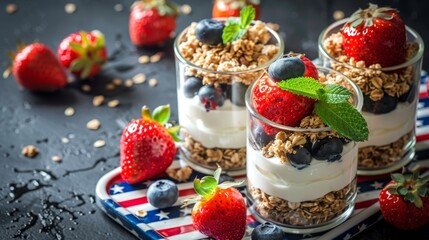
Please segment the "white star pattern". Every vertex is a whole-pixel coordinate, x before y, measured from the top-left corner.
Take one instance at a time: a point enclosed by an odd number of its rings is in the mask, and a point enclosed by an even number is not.
[[[123,193],[123,191],[124,187],[122,186],[120,186],[116,184],[113,186],[112,186],[110,190],[113,191],[113,194],[122,193]]]
[[[161,212],[155,215],[159,217],[159,220],[161,220],[165,218],[165,219],[169,219],[168,215],[170,214],[169,212],[165,212],[161,210],[159,211]]]
[[[417,106],[419,110],[420,109],[424,107],[424,104],[420,102],[419,102]]]
[[[346,236],[342,239],[344,240],[348,240],[352,237],[351,236],[350,234],[346,234]]]
[[[366,229],[367,228],[366,224],[362,224],[361,226],[358,226],[359,231],[362,231]]]
[[[383,183],[375,181],[374,182],[374,183],[369,186],[371,186],[375,189],[377,190],[378,189],[382,189],[383,187]]]
[[[190,215],[191,215],[192,211],[192,209],[187,207],[184,208],[179,211],[183,213],[183,216]]]

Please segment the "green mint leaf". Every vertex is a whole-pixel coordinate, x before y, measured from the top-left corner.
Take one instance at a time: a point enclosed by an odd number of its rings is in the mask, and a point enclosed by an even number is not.
[[[243,30],[240,27],[240,25],[236,23],[231,23],[233,24],[226,25],[223,31],[222,38],[223,39],[223,43],[226,43],[234,41],[240,38],[241,38],[242,34],[243,36],[245,32],[245,29],[243,34]]]
[[[237,18],[231,17],[233,18],[228,18],[226,21],[226,25],[232,24],[236,24],[241,25],[240,20],[241,19]]]
[[[245,29],[254,19],[255,17],[255,11],[254,7],[250,6],[247,6],[241,10],[240,15],[241,24],[241,28]]]
[[[170,117],[170,107],[167,103],[167,105],[163,105],[158,107],[155,109],[154,110],[152,114],[152,119],[159,123],[163,125],[168,122],[168,121]]]
[[[321,97],[324,101],[330,104],[334,104],[338,103],[347,102],[351,95],[352,95],[350,91],[346,88],[342,86],[334,84],[329,84],[324,87],[324,92],[322,96]]]
[[[322,101],[318,101],[315,105],[315,110],[317,115],[331,128],[344,137],[348,138],[355,141],[364,141],[368,139],[368,128],[367,124],[365,120],[362,116],[351,104],[347,103],[329,104]]]
[[[296,77],[298,78],[294,78],[278,82],[277,84],[281,89],[286,90],[295,94],[315,99],[320,99],[318,94],[319,90],[323,89],[323,85],[320,82],[313,78],[309,77]]]

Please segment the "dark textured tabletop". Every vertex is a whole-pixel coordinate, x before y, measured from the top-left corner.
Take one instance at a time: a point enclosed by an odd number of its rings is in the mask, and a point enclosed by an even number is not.
[[[135,238],[98,209],[94,202],[95,186],[99,178],[109,171],[119,166],[119,141],[122,130],[121,126],[133,118],[138,118],[142,104],[151,107],[169,103],[172,109],[172,118],[177,120],[175,65],[171,39],[161,47],[138,49],[131,45],[128,33],[128,21],[130,0],[91,0],[69,0],[76,5],[76,11],[68,15],[64,9],[67,1],[15,1],[5,0],[0,3],[0,64],[2,72],[8,64],[7,52],[15,49],[17,39],[25,42],[40,41],[55,50],[62,39],[72,32],[97,29],[104,33],[110,58],[100,75],[86,81],[75,81],[59,92],[52,94],[33,93],[19,89],[12,76],[0,81],[0,239],[20,238],[25,239],[129,239]],[[280,24],[280,33],[285,39],[286,51],[304,52],[311,58],[317,58],[317,38],[322,29],[334,21],[333,14],[336,10],[342,10],[347,17],[358,8],[367,6],[367,1],[317,0],[286,1],[262,0],[261,20]],[[424,40],[429,39],[429,21],[427,17],[429,6],[428,1],[372,1],[381,5],[387,4],[399,9],[405,22],[421,34]],[[393,228],[381,221],[354,239],[405,239],[429,239],[427,229],[420,229],[407,234]],[[180,4],[187,3],[193,8],[191,14],[178,17],[177,33],[190,23],[211,16],[212,0],[176,0]],[[113,90],[106,90],[105,85],[117,78],[124,80],[132,78],[138,73],[146,73],[147,79],[156,78],[158,83],[154,88],[147,82],[130,87],[118,87]],[[137,58],[142,55],[151,55],[160,51],[166,53],[159,63],[139,64]],[[106,97],[106,101],[119,100],[119,106],[112,108],[105,104],[95,108],[92,103],[93,96],[102,94]],[[32,144],[41,150],[35,158],[27,158],[21,155],[22,147]],[[93,118],[101,121],[101,128],[97,131],[86,129],[86,123]],[[5,9],[8,3],[15,3],[18,8],[14,14],[8,14]],[[424,56],[423,69],[429,69],[429,55],[427,50]],[[106,146],[96,149],[92,144],[98,140],[105,140]],[[65,116],[64,111],[68,106],[75,109],[74,116]],[[82,90],[83,83],[92,87],[89,92]],[[56,155],[63,160],[59,164],[51,159]],[[113,7],[119,3],[123,6],[122,12]]]

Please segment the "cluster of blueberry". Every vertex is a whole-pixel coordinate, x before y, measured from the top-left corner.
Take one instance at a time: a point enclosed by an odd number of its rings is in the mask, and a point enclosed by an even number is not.
[[[218,87],[209,84],[205,85],[202,82],[201,78],[191,76],[186,79],[183,86],[184,96],[188,98],[192,98],[197,95],[202,103],[205,107],[207,111],[214,110],[218,107],[222,107],[226,99],[230,99],[232,103],[237,106],[244,107],[245,105],[245,93],[248,86],[239,82],[235,82],[230,85],[226,84],[222,84]]]
[[[341,159],[341,154],[343,150],[343,145],[348,143],[348,140],[334,137],[328,137],[318,140],[313,143],[308,138],[306,143],[302,146],[296,146],[293,148],[295,153],[293,154],[287,154],[287,158],[292,166],[298,169],[302,169],[308,166],[311,162],[313,157],[318,160],[325,160],[330,162],[337,161]],[[259,125],[255,127],[254,126],[252,134],[257,145],[261,147],[265,146],[271,141],[275,139],[275,136],[270,136],[265,133],[262,126]]]
[[[388,113],[396,109],[398,103],[405,102],[411,103],[414,99],[414,94],[416,94],[414,85],[411,85],[409,91],[402,95],[398,98],[394,97],[391,96],[386,93],[384,95],[379,101],[374,101],[370,99],[369,95],[364,95],[364,104],[362,110],[368,112],[376,114],[381,114]]]

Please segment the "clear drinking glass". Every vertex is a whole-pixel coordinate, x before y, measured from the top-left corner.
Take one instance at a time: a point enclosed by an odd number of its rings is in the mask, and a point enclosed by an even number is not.
[[[267,33],[260,41],[265,42],[264,47],[268,53],[267,57],[259,56],[257,60],[252,58],[253,45],[258,45],[239,40],[243,44],[235,48],[231,47],[228,52],[221,49],[215,54],[205,52],[209,47],[203,44],[188,44],[185,48],[181,44],[186,41],[190,41],[195,37],[191,31],[193,24],[176,37],[174,46],[176,61],[177,88],[178,102],[179,122],[183,130],[181,134],[183,141],[179,149],[182,157],[192,168],[208,174],[216,170],[218,164],[224,170],[230,173],[241,174],[245,173],[246,155],[246,110],[244,98],[246,90],[251,82],[258,78],[269,65],[283,55],[284,47],[283,40],[278,33],[264,25]],[[223,71],[215,70],[203,67],[202,61],[218,61],[220,55],[226,54],[235,55],[236,51],[247,51],[247,56],[234,61],[255,61],[262,64],[256,64],[253,68],[247,69],[232,66],[230,62],[221,62]],[[192,54],[200,54],[201,58],[191,61]],[[255,33],[253,38],[259,38]],[[189,55],[189,51],[194,52]]]
[[[369,140],[359,143],[358,174],[365,175],[376,175],[391,172],[404,166],[414,158],[415,152],[414,146],[416,142],[415,125],[417,105],[419,97],[419,91],[424,45],[420,35],[411,28],[406,27],[407,41],[407,61],[397,66],[382,68],[378,65],[367,67],[361,62],[357,62],[345,56],[342,49],[341,29],[348,19],[345,19],[334,23],[322,32],[318,40],[319,56],[322,66],[329,67],[344,74],[355,82],[361,88],[364,98],[362,113],[368,124],[369,132]]]
[[[252,90],[257,84],[258,80],[249,87],[246,96],[246,103],[248,111],[247,144],[247,174],[248,184],[247,191],[248,205],[256,219],[263,222],[268,221],[279,226],[287,232],[304,234],[326,230],[338,225],[347,219],[353,211],[356,194],[357,156],[358,146],[356,142],[335,137],[336,133],[328,127],[318,128],[305,127],[305,128],[285,126],[271,121],[259,114],[254,107]],[[342,153],[334,160],[317,160],[315,155],[310,149],[311,161],[307,166],[294,164],[286,149],[290,144],[299,148],[314,148],[316,142],[328,141],[336,138],[342,146]],[[352,92],[351,103],[360,112],[363,102],[362,93],[356,84],[342,74],[330,69],[318,67],[318,72],[330,79],[335,79]],[[269,137],[264,131],[267,127],[277,129],[278,133]],[[306,120],[302,119],[301,124],[305,121],[311,122],[316,121],[317,117],[310,118]]]

